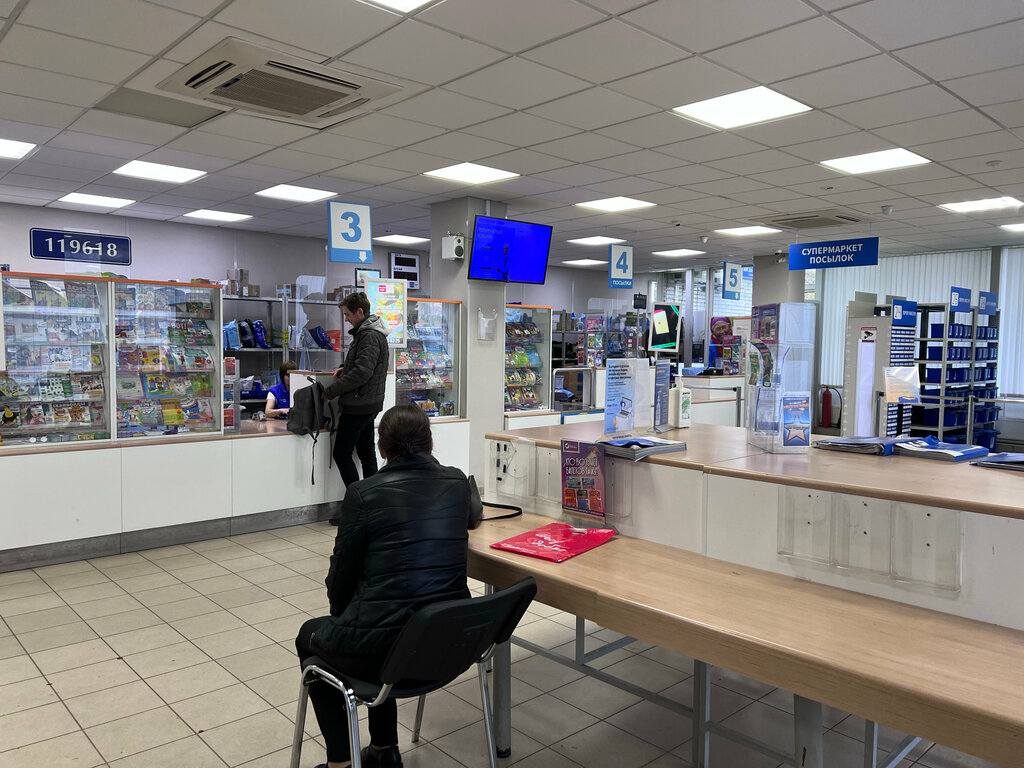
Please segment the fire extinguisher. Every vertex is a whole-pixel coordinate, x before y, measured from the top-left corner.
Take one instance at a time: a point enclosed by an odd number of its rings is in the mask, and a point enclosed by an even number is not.
[[[822,393],[820,426],[823,428],[832,428],[832,393],[835,392],[836,396],[839,400],[840,410],[842,406],[842,400],[840,392],[836,389],[832,387],[824,387]],[[835,425],[839,427],[839,419]]]

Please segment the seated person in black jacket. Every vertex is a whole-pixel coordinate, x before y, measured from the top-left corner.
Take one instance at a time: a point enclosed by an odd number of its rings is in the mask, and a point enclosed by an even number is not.
[[[397,406],[384,413],[379,426],[378,450],[387,463],[376,475],[349,485],[344,498],[334,551],[326,580],[331,616],[308,620],[300,630],[295,643],[301,660],[315,654],[340,671],[365,680],[377,680],[391,646],[412,614],[431,602],[469,597],[466,578],[468,530],[480,524],[480,510],[471,511],[469,481],[459,469],[440,465],[431,454],[433,446],[429,419],[418,406]],[[328,768],[349,766],[351,757],[344,696],[319,681],[308,690],[327,748]],[[371,744],[360,752],[365,768],[402,766],[398,748],[397,709],[393,699],[368,710]]]

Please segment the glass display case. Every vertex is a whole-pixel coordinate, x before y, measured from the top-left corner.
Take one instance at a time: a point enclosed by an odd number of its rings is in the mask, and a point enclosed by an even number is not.
[[[4,365],[0,375],[0,442],[7,445],[101,439],[110,438],[109,414],[110,400],[108,367],[109,351],[109,291],[107,282],[85,277],[33,276],[7,272],[2,275],[2,327],[0,331],[0,348],[4,353]]]
[[[551,407],[551,362],[552,308],[521,305],[505,305],[505,374],[504,405],[506,411],[518,410],[547,409]]]
[[[222,423],[220,290],[218,286],[114,280],[113,285],[116,385],[116,433],[119,438],[129,438],[203,432],[220,432]]]
[[[460,416],[460,392],[458,376],[457,356],[460,345],[460,324],[461,303],[453,301],[409,298],[407,306],[407,329],[408,343],[406,349],[397,349],[395,353],[396,403],[410,402],[419,406],[431,417]]]

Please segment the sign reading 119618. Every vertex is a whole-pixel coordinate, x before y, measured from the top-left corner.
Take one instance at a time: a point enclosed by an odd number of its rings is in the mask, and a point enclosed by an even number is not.
[[[30,253],[33,258],[65,261],[84,262],[126,266],[131,264],[131,241],[129,237],[105,235],[91,233],[33,228],[30,231]]]

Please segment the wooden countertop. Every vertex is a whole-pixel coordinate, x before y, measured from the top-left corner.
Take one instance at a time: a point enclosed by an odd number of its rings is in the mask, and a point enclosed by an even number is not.
[[[622,536],[559,565],[489,548],[493,542],[551,522],[550,518],[527,514],[518,519],[486,522],[470,534],[470,574],[501,588],[528,574],[538,579],[538,600],[593,620],[606,627],[992,761],[1005,766],[1024,766],[1024,632],[1005,628],[720,561],[662,545]]]
[[[746,428],[694,423],[690,428],[665,433],[664,437],[686,441],[687,451],[651,456],[646,462],[695,469],[714,475],[856,495],[1012,518],[1024,519],[1024,473],[974,467],[966,464],[894,455],[886,457],[829,451],[811,448],[804,454],[771,454],[746,443]],[[487,439],[529,439],[546,448],[558,448],[560,439],[593,441],[603,433],[603,423],[592,422],[487,433]]]

